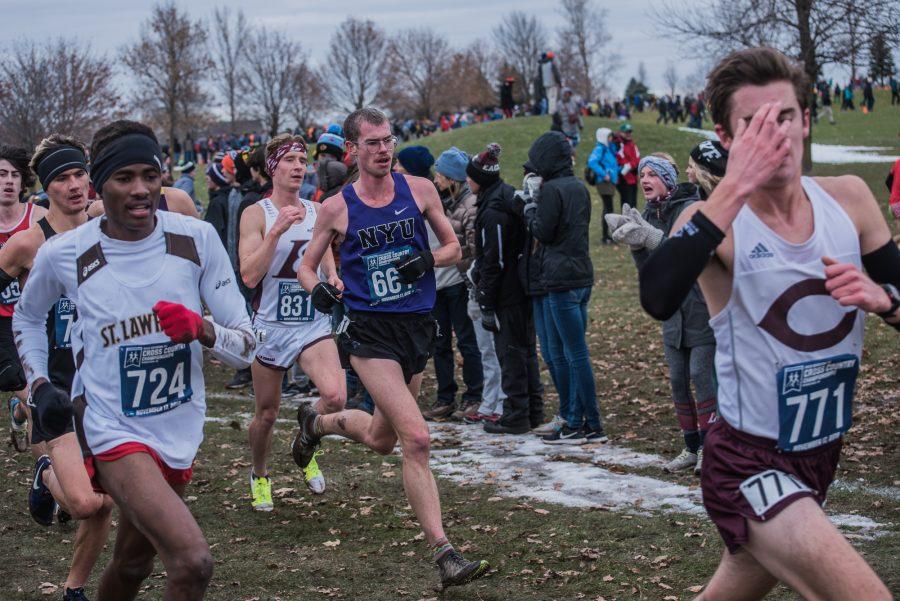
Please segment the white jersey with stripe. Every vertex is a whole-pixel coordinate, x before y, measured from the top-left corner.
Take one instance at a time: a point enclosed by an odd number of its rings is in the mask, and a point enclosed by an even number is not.
[[[802,185],[813,211],[814,231],[808,240],[799,244],[788,243],[766,226],[748,205],[742,208],[732,225],[734,245],[734,265],[731,297],[723,310],[710,320],[717,341],[716,360],[719,414],[732,426],[747,433],[771,439],[786,438],[796,442],[801,428],[810,429],[809,441],[793,449],[811,448],[837,438],[841,432],[816,439],[828,427],[822,423],[826,408],[837,401],[815,387],[829,374],[859,360],[863,343],[864,313],[853,307],[841,307],[825,290],[823,255],[862,267],[858,234],[854,224],[841,206],[811,178],[803,177]],[[855,370],[849,390],[840,389],[839,408],[846,399],[848,416]]]
[[[227,254],[211,224],[170,212],[156,212],[156,228],[143,240],[128,242],[107,237],[102,231],[100,218],[48,240],[39,250],[14,319],[14,328],[29,381],[46,376],[47,335],[43,328],[47,310],[63,293],[78,306],[78,318],[72,343],[78,369],[72,388],[72,397],[84,397],[84,412],[76,420],[88,453],[98,454],[128,442],[143,443],[155,450],[172,469],[190,468],[203,436],[205,401],[202,346],[197,340],[187,344],[173,343],[161,329],[152,308],[160,300],[178,303],[201,315],[205,304],[212,314],[216,339],[212,352],[232,367],[246,367],[252,359],[255,341]]]
[[[307,199],[299,199],[307,214],[303,220],[293,223],[279,238],[266,274],[260,283],[259,297],[254,304],[254,318],[273,323],[284,322],[307,321],[307,319],[295,319],[289,314],[297,308],[298,303],[304,303],[305,311],[313,311],[311,304],[299,284],[297,274],[303,255],[312,236],[317,214],[314,204]],[[262,208],[265,218],[265,230],[264,235],[268,235],[277,218],[279,211],[270,198],[265,198],[256,203]],[[310,320],[315,316],[311,313]]]

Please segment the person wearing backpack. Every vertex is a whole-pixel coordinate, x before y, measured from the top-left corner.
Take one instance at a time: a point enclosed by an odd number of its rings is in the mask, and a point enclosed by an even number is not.
[[[613,202],[619,175],[619,169],[615,150],[611,148],[611,142],[613,138],[613,132],[608,128],[597,128],[596,133],[596,145],[589,158],[585,174],[587,183],[595,186],[603,202],[603,215],[609,214],[614,211]],[[610,235],[608,226],[604,218],[601,222],[603,227],[602,244],[615,244]]]

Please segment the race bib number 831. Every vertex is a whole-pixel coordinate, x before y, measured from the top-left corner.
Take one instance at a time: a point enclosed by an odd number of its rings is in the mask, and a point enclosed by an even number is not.
[[[191,399],[193,393],[191,386],[191,354],[187,344],[158,343],[146,345],[123,346],[119,348],[120,382],[123,414],[129,417],[137,417],[153,415],[168,411]]]

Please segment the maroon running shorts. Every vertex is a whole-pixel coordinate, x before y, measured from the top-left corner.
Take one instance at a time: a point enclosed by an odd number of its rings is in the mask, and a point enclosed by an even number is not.
[[[791,503],[803,497],[813,497],[821,506],[825,502],[827,491],[834,477],[840,454],[842,439],[805,451],[788,453],[777,450],[775,440],[754,436],[735,429],[720,417],[707,433],[704,441],[701,486],[704,506],[731,553],[738,551],[748,540],[747,519],[763,521],[773,518]]]

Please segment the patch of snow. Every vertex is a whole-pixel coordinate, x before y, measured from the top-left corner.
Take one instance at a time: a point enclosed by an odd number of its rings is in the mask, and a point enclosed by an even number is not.
[[[857,146],[851,146],[817,143],[813,142],[812,147],[813,162],[823,164],[879,163],[894,163],[899,157],[877,153],[881,151],[890,151],[891,147]],[[713,140],[718,140],[718,137],[714,131],[679,126],[678,130],[690,133]]]
[[[640,468],[661,466],[664,459],[657,455],[641,453],[612,444],[573,446],[547,445],[534,435],[514,436],[492,435],[477,427],[452,424],[441,424],[431,428],[433,441],[460,444],[453,448],[434,448],[431,452],[431,468],[439,475],[460,483],[487,484],[496,488],[499,496],[529,499],[572,507],[598,507],[630,513],[645,513],[655,511],[704,514],[699,485],[687,486],[647,476],[606,468]],[[872,538],[886,534],[886,525],[857,514],[837,514],[829,516],[833,523],[848,531],[848,536],[855,538]]]

